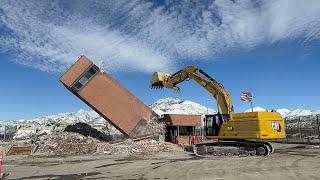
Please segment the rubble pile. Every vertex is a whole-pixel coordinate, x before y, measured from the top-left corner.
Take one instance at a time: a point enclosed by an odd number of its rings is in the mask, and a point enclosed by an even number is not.
[[[148,125],[151,135],[146,139],[138,141],[134,141],[130,139],[123,139],[124,135],[119,132],[113,133],[109,132],[110,128],[101,124],[89,124],[82,122],[78,122],[71,124],[55,125],[48,125],[39,127],[38,124],[32,123],[27,123],[20,129],[22,132],[30,133],[19,138],[15,139],[15,143],[30,145],[31,142],[37,145],[34,151],[34,155],[56,155],[61,156],[66,155],[97,154],[110,154],[133,155],[150,155],[161,152],[182,151],[182,148],[172,143],[164,142],[165,127],[165,123],[157,118],[154,118],[148,121]],[[31,139],[32,135],[34,135],[35,139]]]
[[[103,143],[99,143],[97,149],[97,153],[114,154],[138,155],[150,155],[155,154],[161,152],[173,152],[182,151],[182,148],[179,147],[175,144],[170,143],[168,142],[164,142],[158,141],[151,139],[147,139],[135,142],[129,139],[121,143],[115,144]]]
[[[87,154],[91,154],[96,152],[97,145],[100,141],[94,138],[84,136],[80,134],[67,132],[55,132],[49,135],[45,135],[38,137],[38,144],[39,144],[38,148],[37,153],[42,153],[50,155],[70,155]]]
[[[163,138],[159,138],[159,140],[147,139],[136,141],[129,139],[113,144],[109,142],[101,141],[95,138],[89,136],[85,136],[81,134],[70,132],[54,132],[51,134],[46,134],[38,137],[38,141],[37,142],[38,146],[36,154],[49,155],[70,155],[93,154],[97,153],[100,154],[139,155],[150,155],[161,152],[172,152],[181,151],[183,149],[174,144],[163,141]]]
[[[148,125],[151,129],[151,131],[153,134],[162,136],[164,135],[166,130],[166,126],[162,119],[160,118],[156,118],[158,117],[151,119],[148,123]]]

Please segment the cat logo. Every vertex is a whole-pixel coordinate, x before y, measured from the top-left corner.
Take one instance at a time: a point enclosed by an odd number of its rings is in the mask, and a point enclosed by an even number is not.
[[[280,124],[281,123],[276,122],[272,122],[272,130],[275,130],[279,132],[281,131]]]

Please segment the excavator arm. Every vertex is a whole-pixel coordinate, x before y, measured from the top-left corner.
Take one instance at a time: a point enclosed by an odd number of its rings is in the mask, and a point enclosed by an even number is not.
[[[160,72],[155,72],[151,81],[151,88],[156,88],[156,89],[165,87],[171,89],[172,89],[178,92],[180,89],[177,85],[183,81],[191,79],[204,88],[215,98],[220,108],[219,112],[223,114],[229,114],[233,112],[234,111],[233,106],[232,100],[228,92],[224,89],[223,85],[218,82],[211,77],[207,74],[197,67],[193,66],[189,66],[171,75],[166,73]]]

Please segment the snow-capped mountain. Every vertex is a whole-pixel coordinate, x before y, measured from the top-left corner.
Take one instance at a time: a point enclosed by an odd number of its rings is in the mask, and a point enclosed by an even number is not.
[[[216,113],[216,111],[212,109],[206,107],[197,103],[187,100],[184,101],[176,98],[167,98],[163,99],[160,99],[153,104],[152,103],[151,107],[158,115],[165,114],[188,114],[197,115],[208,114],[206,113],[212,114]]]
[[[55,115],[53,115],[43,116],[38,118],[26,120],[19,120],[18,122],[22,123],[27,122],[36,122],[42,125],[59,124],[73,124],[78,122],[82,122],[90,124],[103,123],[107,123],[101,116],[94,111],[88,111],[81,109],[79,111],[75,112],[63,113],[59,113]]]
[[[320,114],[320,111],[307,110],[303,109],[298,109],[294,110],[288,113],[287,116],[307,116],[311,115]]]
[[[3,134],[4,130],[4,125],[6,125],[6,131],[8,135],[11,126],[13,129],[12,133],[15,133],[15,137],[29,137],[32,132],[27,130],[21,130],[16,131],[13,127],[19,127],[27,122],[32,122],[32,128],[40,132],[45,131],[51,132],[50,127],[51,129],[59,124],[65,125],[70,124],[74,124],[78,122],[83,122],[89,124],[106,124],[108,130],[110,134],[120,134],[120,132],[94,111],[87,111],[82,109],[76,112],[61,113],[54,115],[50,115],[28,120],[6,121],[0,121],[0,134]],[[164,99],[160,99],[150,106],[158,115],[167,114],[188,114],[197,115],[212,114],[216,113],[216,111],[207,107],[191,101],[187,100],[184,101],[176,98],[166,98]],[[282,117],[286,118],[286,124],[289,129],[297,129],[299,125],[303,128],[307,128],[312,129],[316,121],[315,119],[316,117],[311,115],[320,114],[320,111],[316,111],[300,109],[293,110],[285,109],[276,109],[276,111],[280,113]],[[255,111],[268,111],[264,108],[260,107],[256,107],[252,109]],[[247,112],[251,112],[251,108],[245,111]],[[305,117],[299,118],[301,116]]]
[[[280,113],[283,118],[290,117],[306,116],[317,115],[315,114],[320,114],[320,111],[310,110],[302,109],[298,109],[292,110],[292,111],[288,109],[283,108],[281,109],[275,109],[275,111]],[[266,111],[268,110],[264,108],[257,106],[259,107],[254,107],[253,110],[254,112],[261,111]],[[248,109],[244,112],[249,112],[253,111],[250,109]],[[268,111],[270,111],[269,109]]]
[[[78,122],[82,122],[90,124],[96,124],[98,123],[107,124],[107,121],[94,111],[87,111],[82,109],[76,112],[60,113],[54,115],[50,115],[28,120],[10,121],[0,121],[0,124],[6,124],[11,123],[9,124],[15,123],[15,124],[27,122],[36,122],[41,125],[60,124],[73,124]],[[161,115],[166,113],[171,114],[191,114],[196,115],[207,114],[207,107],[203,106],[199,104],[188,100],[184,101],[176,98],[166,98],[164,99],[160,99],[150,106],[157,114]],[[208,108],[208,113],[215,113],[216,111],[212,109]]]
[[[82,109],[77,112],[61,113],[54,115],[50,115],[28,120],[10,121],[0,121],[0,125],[8,125],[17,124],[25,122],[36,122],[41,125],[60,124],[73,124],[79,122],[84,122],[90,124],[98,124],[96,123],[108,124],[108,122],[100,116],[100,115],[93,111],[87,111]],[[182,100],[175,98],[167,98],[163,99],[160,99],[150,106],[158,115],[165,114],[185,114],[200,115],[207,114],[207,107],[191,101],[187,100]],[[307,116],[311,115],[320,114],[320,111],[316,111],[299,109],[294,110],[284,109],[276,109],[276,111],[280,113],[283,117],[288,117]],[[252,110],[257,111],[266,111],[266,109],[261,107],[256,107]],[[212,109],[208,108],[208,114],[213,114],[217,112]],[[247,112],[251,112],[251,108],[245,111]]]
[[[94,111],[88,111],[81,109],[77,112],[65,113],[60,113],[55,115],[51,115],[38,118],[31,120],[32,121],[36,121],[40,123],[41,124],[50,124],[54,123],[65,124],[73,124],[78,122],[82,122],[90,124],[101,123],[107,123],[101,116]]]
[[[0,125],[3,125],[1,126],[6,125],[11,125],[19,123],[16,121],[12,121],[0,120]]]
[[[281,109],[277,109],[276,112],[280,113],[283,118],[284,116],[284,118],[288,116],[289,115],[291,111],[288,109],[283,108]]]
[[[94,111],[87,111],[82,109],[77,112],[64,113],[60,113],[55,115],[50,115],[28,120],[23,120],[15,121],[16,125],[21,124],[28,122],[32,122],[32,128],[40,132],[45,131],[49,134],[52,130],[52,128],[47,129],[50,125],[54,125],[60,124],[65,125],[70,124],[74,124],[78,122],[83,122],[89,124],[106,124],[108,130],[110,134],[120,134],[120,132]],[[170,98],[161,99],[156,102],[151,106],[156,113],[160,115],[167,113],[174,114],[198,114],[196,115],[206,114],[207,112],[211,113],[215,113],[215,111],[211,109],[207,109],[206,107],[191,101],[183,101],[178,99]],[[27,131],[21,130],[23,131],[17,131],[14,138],[18,139],[22,139],[30,136],[32,133],[31,131]],[[0,133],[1,135],[1,128]]]

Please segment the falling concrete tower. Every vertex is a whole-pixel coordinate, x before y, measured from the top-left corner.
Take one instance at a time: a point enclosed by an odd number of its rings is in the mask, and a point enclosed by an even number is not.
[[[115,127],[124,134],[131,138],[135,138],[152,134],[151,128],[149,126],[149,121],[157,116],[150,107],[145,104],[121,85],[109,75],[101,69],[85,56],[81,56],[62,76],[60,79],[64,86],[94,110]]]

